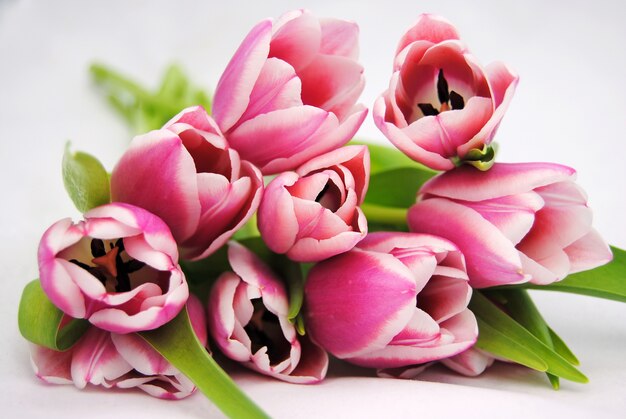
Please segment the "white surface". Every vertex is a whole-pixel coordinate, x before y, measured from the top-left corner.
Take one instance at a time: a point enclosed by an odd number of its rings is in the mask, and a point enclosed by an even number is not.
[[[86,67],[96,59],[154,86],[168,62],[179,61],[197,84],[209,88],[214,87],[226,63],[250,27],[263,17],[276,16],[292,8],[306,6],[319,16],[333,16],[357,21],[361,27],[361,54],[368,83],[361,101],[371,107],[376,96],[387,87],[396,41],[422,11],[442,14],[457,25],[464,39],[483,64],[500,58],[522,75],[517,93],[495,139],[501,144],[499,161],[556,161],[578,168],[580,182],[589,194],[597,228],[610,243],[626,248],[626,203],[624,183],[626,176],[626,80],[626,11],[623,2],[545,1],[457,3],[442,1],[427,4],[413,1],[366,3],[362,1],[259,1],[252,6],[240,1],[108,2],[0,0],[0,188],[3,192],[0,233],[2,285],[0,308],[2,347],[0,354],[0,403],[3,417],[196,417],[219,416],[219,412],[199,394],[181,402],[164,402],[137,392],[105,391],[93,387],[82,392],[70,386],[47,386],[37,381],[30,368],[26,344],[16,328],[17,305],[23,285],[37,276],[36,249],[42,231],[61,217],[79,217],[63,190],[59,167],[65,140],[72,139],[75,148],[97,155],[110,170],[129,140],[130,133],[91,84]],[[284,384],[237,369],[234,376],[248,394],[274,417],[501,417],[506,410],[509,417],[549,417],[562,412],[574,417],[620,417],[626,409],[626,305],[584,297],[536,292],[536,300],[547,319],[578,355],[591,384],[579,385],[565,382],[558,393],[551,390],[544,375],[502,364],[478,379],[467,379],[438,368],[429,370],[417,381],[375,379],[365,370],[338,365],[322,385],[304,386]],[[368,118],[359,135],[385,140]]]

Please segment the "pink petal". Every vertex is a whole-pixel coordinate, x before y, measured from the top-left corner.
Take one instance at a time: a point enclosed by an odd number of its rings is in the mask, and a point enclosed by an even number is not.
[[[595,268],[610,262],[613,258],[612,252],[602,237],[595,230],[591,229],[591,231],[564,249],[570,261],[570,273],[574,273]]]
[[[274,32],[272,36],[269,57],[275,57],[285,61],[293,66],[297,73],[312,61],[319,51],[321,43],[321,31],[319,21],[310,13],[305,11],[281,17],[278,22],[274,25]]]
[[[462,166],[431,179],[423,185],[420,191],[421,196],[432,195],[467,201],[480,201],[499,197],[524,193],[539,187],[566,180],[573,180],[576,171],[568,167],[551,163],[497,163],[488,171],[482,172],[468,166]]]
[[[415,284],[409,270],[391,255],[354,250],[316,264],[309,273],[305,287],[307,329],[312,339],[339,358],[348,358],[385,347],[393,337],[401,331],[412,316],[415,309]],[[370,308],[377,307],[376,311]]]
[[[471,287],[478,288],[499,285],[519,283],[528,279],[523,274],[518,252],[510,241],[494,226],[473,210],[457,203],[445,199],[433,198],[419,202],[410,208],[408,216],[408,223],[411,231],[438,235],[451,241],[456,244],[465,256]]]
[[[269,58],[265,63],[250,95],[250,99],[249,104],[246,110],[239,120],[238,124],[253,118],[259,115],[282,109],[298,106],[302,106],[301,92],[302,90],[302,84],[291,65],[283,61],[276,58]]]
[[[286,172],[281,174],[271,181],[267,187],[259,207],[258,216],[258,227],[263,239],[270,249],[277,253],[285,253],[295,242],[299,227],[297,219],[294,210],[292,197],[285,187],[294,185],[298,179],[297,173],[292,172]],[[280,229],[275,227],[280,225]]]
[[[323,54],[347,57],[355,60],[358,58],[359,50],[358,40],[359,32],[359,28],[357,24],[353,22],[330,18],[321,18],[319,21],[322,35],[321,42],[320,53]]]
[[[304,104],[310,105],[335,113],[340,121],[344,120],[357,100],[364,88],[363,67],[352,59],[340,56],[318,55],[308,66],[300,71],[298,75],[302,81],[302,100]]]
[[[72,384],[72,378],[70,373],[72,354],[72,350],[62,352],[53,350],[42,346],[31,344],[30,349],[31,363],[37,377],[48,383],[55,384]]]
[[[111,340],[109,333],[95,328],[90,328],[81,339],[73,350],[71,373],[72,378],[76,387],[80,388],[84,388],[87,383],[111,387],[111,382],[132,370],[132,368],[117,351]]]
[[[473,377],[482,374],[488,367],[492,365],[495,359],[486,353],[476,348],[472,348],[452,357],[441,360],[441,363],[454,371],[464,375]]]
[[[272,112],[260,115],[255,118],[245,122],[230,134],[228,138],[230,144],[239,152],[243,159],[247,160],[260,167],[264,174],[268,174],[263,167],[277,158],[290,157],[302,150],[309,144],[310,138],[326,121],[332,115],[320,109],[308,106],[302,106]],[[300,164],[294,161],[294,165]]]
[[[144,375],[175,375],[178,371],[149,344],[143,339],[135,334],[111,334],[111,340],[115,348],[128,364],[138,372]]]
[[[396,55],[408,45],[414,41],[425,40],[436,43],[452,39],[460,39],[459,35],[455,27],[445,19],[440,16],[429,14],[421,14],[417,21],[403,36],[400,41],[396,50]]]
[[[200,206],[197,193],[196,169],[192,158],[183,146],[179,137],[165,130],[151,132],[135,138],[114,169],[111,178],[111,195],[113,201],[126,202],[151,211],[165,221],[178,241],[184,240],[195,230],[200,214]]]
[[[269,54],[272,25],[271,20],[262,20],[247,35],[231,59],[218,82],[213,100],[213,117],[223,132],[227,131],[237,122],[248,106],[251,92],[256,81]]]

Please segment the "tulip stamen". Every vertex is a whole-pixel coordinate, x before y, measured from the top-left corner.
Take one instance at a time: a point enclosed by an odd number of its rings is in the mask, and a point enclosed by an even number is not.
[[[436,85],[438,98],[440,105],[439,109],[429,103],[418,103],[417,106],[425,116],[435,116],[442,112],[450,110],[458,110],[464,108],[464,100],[462,96],[453,90],[449,90],[449,86],[447,81],[444,76],[443,69],[440,69],[438,73],[437,81]]]
[[[125,251],[122,239],[118,239],[114,244],[110,242],[110,249],[108,252],[102,239],[92,239],[90,245],[91,252],[93,257],[90,262],[97,266],[92,266],[72,258],[70,262],[84,269],[97,279],[106,287],[110,280],[115,280],[115,292],[126,292],[131,290],[130,274],[137,271],[145,266],[145,263],[128,257],[127,253],[121,254]]]
[[[254,299],[252,302],[254,309],[253,314],[248,324],[244,328],[251,341],[251,352],[254,354],[263,347],[267,347],[267,354],[271,365],[276,365],[289,357],[291,344],[285,338],[280,325],[278,317],[265,308],[261,299]]]

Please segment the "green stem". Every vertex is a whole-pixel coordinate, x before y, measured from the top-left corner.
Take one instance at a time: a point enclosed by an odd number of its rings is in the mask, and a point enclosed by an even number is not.
[[[369,222],[402,226],[406,226],[406,221],[408,209],[404,208],[389,207],[373,204],[365,203],[360,206]]]
[[[250,399],[243,392],[221,368],[209,354],[194,334],[187,311],[183,309],[179,315],[166,324],[155,330],[140,332],[139,335],[144,339],[176,368],[185,375],[198,387],[201,392],[221,409],[223,413],[230,417],[255,419],[269,417]]]

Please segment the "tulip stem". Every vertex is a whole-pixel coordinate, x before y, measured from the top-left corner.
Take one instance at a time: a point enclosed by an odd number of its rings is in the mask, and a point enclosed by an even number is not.
[[[382,206],[374,204],[365,203],[360,206],[369,222],[374,223],[387,224],[406,227],[406,220],[408,209],[404,208],[390,207]]]
[[[139,335],[145,340],[177,369],[188,377],[198,388],[209,399],[229,417],[257,419],[268,417],[253,401],[246,396],[231,378],[227,375],[206,350],[194,334],[187,311],[183,309],[179,315],[169,322],[155,330],[140,332]]]

